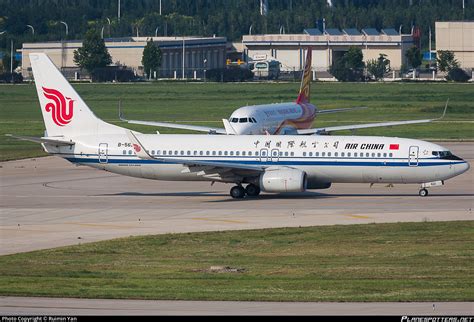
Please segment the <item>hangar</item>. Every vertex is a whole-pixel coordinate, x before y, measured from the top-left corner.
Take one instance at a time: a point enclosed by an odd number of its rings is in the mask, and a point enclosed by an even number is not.
[[[451,21],[447,22],[435,22],[436,40],[436,51],[445,50],[453,51],[456,59],[460,63],[460,67],[466,69],[474,68],[474,21]]]
[[[162,65],[159,73],[160,77],[183,78],[183,64],[186,78],[203,77],[205,69],[221,68],[225,66],[226,47],[227,39],[223,37],[125,37],[104,39],[107,48],[115,65],[124,65],[133,69],[136,74],[141,76],[144,72],[141,62],[143,51],[148,39],[152,38],[155,43],[162,50]],[[31,79],[31,66],[28,54],[34,52],[42,52],[48,54],[55,65],[65,73],[68,78],[74,78],[75,72],[80,70],[73,61],[74,51],[82,46],[82,41],[78,40],[68,41],[33,43],[24,43],[21,51],[22,55],[22,76]]]
[[[316,28],[307,29],[301,34],[275,34],[243,35],[244,57],[249,61],[256,57],[261,58],[265,57],[281,61],[281,71],[295,71],[302,70],[307,46],[311,46],[313,51],[313,70],[320,71],[328,70],[336,58],[344,54],[350,46],[356,46],[362,49],[365,61],[378,58],[380,54],[385,54],[390,61],[392,69],[397,70],[406,62],[405,53],[407,49],[414,45],[413,34],[401,34],[393,28],[379,30],[372,28],[367,28],[360,30],[353,28],[344,29],[328,28],[322,31]]]

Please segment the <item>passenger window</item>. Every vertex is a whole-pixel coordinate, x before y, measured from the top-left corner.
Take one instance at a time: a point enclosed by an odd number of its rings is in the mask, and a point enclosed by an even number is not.
[[[347,155],[349,157],[351,157],[351,152],[348,152]]]
[[[383,157],[386,158],[387,157],[387,153],[383,153]]]
[[[127,152],[125,151],[127,150],[123,150],[123,153],[125,156]]]
[[[218,155],[221,156],[222,155],[222,151],[218,151]]]
[[[156,155],[160,155],[160,150],[157,150],[156,153]]]
[[[232,151],[230,151],[230,156],[233,156],[234,154],[234,152]]]
[[[215,156],[216,155],[216,151],[212,151],[212,155]]]
[[[210,152],[208,151],[206,151],[206,155],[209,156],[210,154]]]
[[[285,152],[285,156],[288,156],[290,154],[287,152]]]
[[[250,150],[248,154],[250,156],[252,156],[252,152]]]
[[[169,155],[172,155],[173,154],[171,150],[169,151]]]
[[[168,154],[167,153],[164,149],[163,154],[164,155]]]
[[[341,157],[344,157],[345,155],[345,153],[343,152],[341,152]]]
[[[338,152],[335,152],[335,157],[339,156],[338,155]]]
[[[315,155],[317,157],[319,157],[319,152],[316,152]]]
[[[328,157],[332,156],[331,155],[331,152],[328,152]]]
[[[255,153],[255,156],[259,156],[259,152],[257,150]]]
[[[199,153],[195,150],[194,153],[195,156]]]
[[[242,156],[246,156],[246,152],[244,150],[242,153]]]
[[[309,156],[312,157],[313,156],[313,152],[309,152]]]
[[[151,154],[154,155],[155,153],[154,149],[153,151],[152,149]]]
[[[203,155],[203,151],[201,151],[198,153],[202,156]]]
[[[393,157],[393,153],[390,153],[389,156],[390,158]]]
[[[188,150],[187,153],[188,157],[189,156],[191,155],[191,151]]]
[[[180,153],[182,156],[186,153],[182,150],[181,149]]]
[[[224,155],[227,156],[228,155],[228,151],[224,151]]]
[[[381,158],[379,157],[381,157],[381,153],[377,153],[377,157]]]
[[[292,153],[289,155],[294,156],[294,152],[290,152]]]
[[[303,156],[306,157],[306,152],[303,152]]]
[[[375,157],[375,153],[372,153],[372,157]]]
[[[366,154],[367,159],[370,155],[369,153],[366,153]]]
[[[178,155],[178,151],[176,149],[175,151],[175,155]]]
[[[132,150],[129,150],[128,154],[131,155],[132,154]]]
[[[357,157],[358,155],[356,151],[354,154],[354,157]]]
[[[236,151],[236,156],[239,156],[240,154],[240,152],[238,151]]]
[[[325,152],[322,152],[322,157],[326,156],[325,155]]]

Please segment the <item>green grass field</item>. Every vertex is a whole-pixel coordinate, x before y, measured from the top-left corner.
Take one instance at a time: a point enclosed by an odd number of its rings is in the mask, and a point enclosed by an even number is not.
[[[317,119],[314,126],[335,125],[395,120],[434,118],[440,116],[446,100],[450,98],[449,112],[443,121],[429,124],[370,129],[357,131],[357,135],[378,135],[436,139],[474,139],[474,84],[397,83],[389,84],[315,83],[312,87],[312,102],[323,109],[368,105],[369,109],[343,113],[324,115]],[[194,124],[222,126],[221,118],[226,118],[238,107],[248,104],[274,103],[295,100],[299,87],[299,83],[244,83],[240,84],[159,82],[155,83],[121,84],[78,84],[74,85],[78,92],[100,118],[124,126],[125,124],[118,121],[117,103],[121,99],[126,117],[132,119],[180,122]],[[23,142],[3,136],[7,133],[22,135],[42,136],[44,128],[34,85],[0,85],[0,160],[7,160],[44,155],[38,144]],[[157,128],[131,125],[125,126],[146,133],[154,133]],[[161,133],[184,133],[177,130],[159,129]]]
[[[0,295],[106,298],[209,300],[312,301],[474,301],[474,221],[460,222],[430,222],[336,226],[202,233],[174,234],[127,238],[0,257]],[[210,271],[211,266],[227,266],[238,271]]]

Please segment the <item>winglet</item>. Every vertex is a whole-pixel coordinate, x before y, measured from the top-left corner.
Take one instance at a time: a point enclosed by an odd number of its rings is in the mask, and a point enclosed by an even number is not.
[[[145,159],[150,160],[155,159],[150,155],[149,155],[145,148],[133,133],[133,132],[129,130],[128,129],[127,134],[132,144],[134,150],[137,156],[141,159]]]
[[[118,107],[118,112],[119,116],[118,114],[120,120],[123,121],[128,122],[128,120],[123,117],[123,114],[121,106],[121,100],[119,100]]]
[[[227,119],[222,119],[227,136],[228,135],[237,135],[237,133],[230,123]]]
[[[449,101],[449,97],[446,102],[445,107],[443,113],[441,117],[434,120],[440,120],[444,118],[446,114],[448,106]]]
[[[307,54],[301,83],[300,90],[296,103],[309,103],[310,101],[310,87],[311,83],[312,55],[312,47],[308,47],[307,50]]]

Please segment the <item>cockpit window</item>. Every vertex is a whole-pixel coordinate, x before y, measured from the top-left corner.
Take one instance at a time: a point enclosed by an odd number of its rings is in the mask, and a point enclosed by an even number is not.
[[[248,122],[248,118],[240,118],[239,121],[239,123],[247,123]]]
[[[462,160],[462,159],[454,155],[449,151],[432,151],[432,155],[437,157],[441,159],[448,160]]]
[[[229,121],[232,123],[238,123],[238,118],[233,118]]]
[[[256,119],[252,117],[251,119],[250,117],[251,122],[253,123],[257,123]]]

